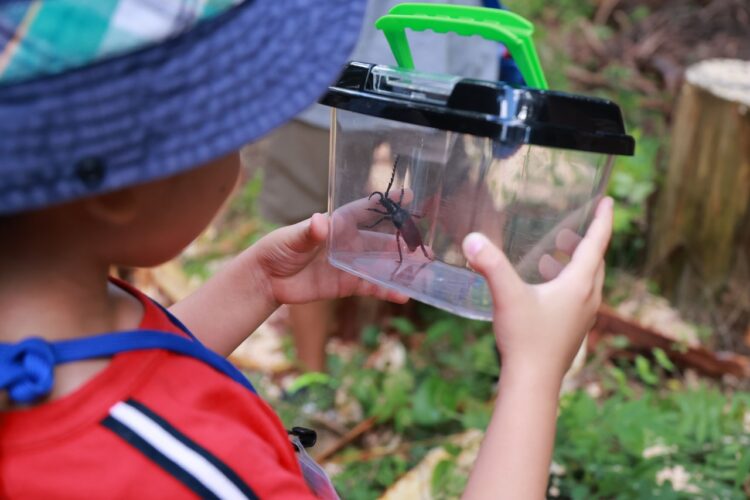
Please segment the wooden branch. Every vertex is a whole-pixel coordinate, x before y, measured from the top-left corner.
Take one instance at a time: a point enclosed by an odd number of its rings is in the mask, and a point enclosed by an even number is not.
[[[583,86],[593,88],[613,88],[614,84],[601,73],[592,72],[579,67],[571,67],[564,72],[568,78]],[[651,80],[645,77],[634,67],[632,67],[633,74],[627,81],[621,83],[622,86],[635,91],[651,98],[655,98],[659,96],[659,90],[657,85]]]
[[[604,44],[595,31],[593,26],[587,19],[583,19],[578,23],[578,27],[582,35],[584,40],[588,46],[594,53],[597,57],[603,60],[607,60],[607,51]]]
[[[314,454],[314,459],[320,463],[328,460],[337,453],[374,427],[376,422],[375,417],[370,417],[358,424],[338,440],[331,446],[319,454]]]
[[[602,25],[606,24],[610,16],[621,0],[601,0],[594,17],[594,23]]]
[[[637,69],[633,69],[633,74],[626,86],[627,87],[640,93],[650,97],[659,96],[659,89],[656,83],[650,79],[643,76]]]
[[[643,64],[648,68],[653,68],[661,77],[667,90],[671,94],[676,94],[682,82],[684,71],[682,67],[670,56],[657,54],[650,58]]]
[[[310,419],[311,423],[315,425],[319,425],[325,427],[330,431],[339,436],[344,436],[349,431],[346,426],[333,420],[329,418],[325,418],[321,415],[311,415]]]
[[[579,67],[573,66],[566,69],[565,73],[568,78],[583,86],[590,87],[610,87],[610,84],[606,78],[600,73],[594,73]]]
[[[652,33],[640,41],[636,46],[634,50],[635,58],[641,61],[645,61],[651,58],[655,53],[667,40],[668,35],[666,29],[663,28]]]
[[[626,337],[633,348],[647,350],[660,347],[678,366],[694,369],[702,374],[710,377],[719,378],[727,374],[740,378],[750,377],[750,358],[732,353],[715,353],[703,347],[678,347],[676,341],[666,337],[653,329],[647,328],[630,319],[623,317],[607,306],[602,306],[598,313],[596,323],[588,338],[589,348],[593,349],[603,336],[612,335],[622,335]]]

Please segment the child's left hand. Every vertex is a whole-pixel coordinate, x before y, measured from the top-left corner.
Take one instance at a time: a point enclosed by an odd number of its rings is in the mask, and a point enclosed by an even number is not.
[[[292,304],[357,295],[369,296],[400,303],[406,302],[408,297],[400,293],[380,287],[332,267],[327,260],[324,245],[329,229],[329,217],[316,213],[310,219],[272,232],[231,261],[194,293],[169,308],[208,348],[227,356],[281,304]],[[345,210],[337,211],[344,232],[351,230],[357,231],[356,218],[369,213],[362,209],[369,202],[365,199],[354,202]],[[358,237],[377,239],[368,243],[376,247],[382,241],[383,248],[391,248],[395,252],[395,241],[392,236],[378,233],[364,233]]]
[[[295,304],[354,295],[371,296],[394,302],[403,303],[409,300],[407,296],[392,290],[375,285],[355,276],[335,268],[328,263],[324,244],[328,235],[329,227],[328,216],[321,214],[314,214],[311,218],[291,226],[281,228],[271,233],[259,241],[255,249],[255,255],[270,294],[273,300],[280,304]]]

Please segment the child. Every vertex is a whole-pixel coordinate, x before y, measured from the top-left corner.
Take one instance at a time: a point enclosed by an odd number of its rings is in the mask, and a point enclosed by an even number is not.
[[[239,168],[235,149],[289,119],[316,99],[341,66],[357,34],[364,3],[347,0],[156,2],[132,0],[20,0],[0,4],[0,25],[13,35],[0,39],[0,321],[0,496],[9,498],[104,497],[312,498],[286,433],[276,416],[224,358],[281,303],[301,303],[358,294],[402,302],[407,298],[331,268],[323,255],[329,222],[323,214],[273,232],[236,257],[198,291],[167,312],[126,284],[107,277],[111,265],[153,266],[172,258],[204,229],[234,186]],[[587,236],[578,244],[562,243],[573,259],[564,270],[548,255],[539,264],[554,280],[536,287],[524,284],[501,252],[478,233],[467,236],[463,247],[471,265],[488,279],[495,305],[495,333],[504,364],[497,406],[466,491],[466,498],[541,498],[545,493],[560,382],[598,307],[604,271],[603,256],[611,230],[611,200],[602,201]]]

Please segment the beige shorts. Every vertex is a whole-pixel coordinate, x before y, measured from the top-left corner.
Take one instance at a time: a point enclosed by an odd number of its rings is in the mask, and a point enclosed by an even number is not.
[[[297,121],[292,121],[273,132],[264,142],[259,153],[254,160],[263,171],[263,185],[259,200],[259,205],[261,216],[273,223],[285,225],[292,224],[309,217],[316,212],[325,212],[327,208],[329,144],[329,131]]]
[[[309,217],[316,212],[326,212],[328,207],[329,131],[298,121],[292,121],[273,132],[260,143],[252,145],[243,150],[243,161],[252,168],[261,168],[264,174],[262,190],[258,201],[261,216],[268,221],[282,225],[293,224]],[[350,172],[347,181],[353,189],[361,187],[363,196],[372,191],[384,189],[391,175],[391,158],[376,160],[378,138],[372,131],[350,132],[346,150],[339,153],[362,163],[363,168],[358,173]],[[450,169],[444,171],[443,180],[449,190],[462,185],[464,180],[456,176],[465,175],[466,169]],[[403,131],[396,134],[391,132],[387,139],[407,144],[418,143],[414,135]],[[458,159],[449,162],[465,161],[466,154],[459,143],[453,150]],[[401,144],[395,147],[400,150],[409,150]],[[378,170],[373,168],[378,161],[382,164]],[[366,136],[358,139],[354,135],[360,133]]]

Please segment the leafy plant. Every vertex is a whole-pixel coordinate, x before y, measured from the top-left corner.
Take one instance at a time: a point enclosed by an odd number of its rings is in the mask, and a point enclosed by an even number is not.
[[[394,483],[396,479],[406,472],[410,464],[407,460],[397,455],[391,455],[368,461],[353,461],[348,463],[344,470],[333,478],[334,484],[338,491],[344,494],[345,498],[355,500],[368,500],[377,498],[386,488]]]
[[[461,473],[458,469],[458,467],[454,456],[448,459],[445,459],[438,463],[433,472],[431,484],[432,493],[434,500],[438,500],[459,498],[466,486],[467,479],[466,475]]]
[[[409,319],[396,317],[389,320],[389,325],[404,338],[418,337],[419,348],[410,353],[405,366],[383,372],[370,368],[363,368],[365,357],[373,355],[379,344],[377,332],[371,327],[366,328],[365,351],[348,362],[338,359],[330,359],[332,381],[351,379],[351,392],[361,405],[366,415],[376,417],[380,423],[392,425],[401,433],[417,436],[434,429],[452,432],[481,425],[489,416],[485,403],[490,398],[499,373],[498,359],[489,323],[470,321],[426,307],[423,312],[430,326],[422,331]]]
[[[750,413],[750,394],[734,394],[731,399],[715,389],[704,386],[694,390],[665,392],[645,388],[640,395],[615,393],[603,402],[597,402],[583,390],[564,396],[561,406],[554,459],[559,466],[551,478],[552,491],[562,498],[727,498],[746,498],[750,484],[750,433],[743,423]],[[649,371],[646,379],[654,375]]]
[[[595,8],[595,3],[589,0],[559,0],[553,4],[544,0],[504,0],[503,3],[508,9],[532,21],[536,21],[543,17],[551,21],[558,21],[564,23],[570,23],[581,18],[589,18],[593,15]]]
[[[630,131],[636,141],[636,154],[631,157],[618,157],[612,172],[608,190],[608,194],[615,199],[615,205],[613,235],[610,252],[610,263],[619,267],[627,267],[639,262],[646,243],[646,208],[648,199],[656,187],[656,170],[655,166],[660,144],[658,140],[652,137],[646,137],[640,129],[635,128]]]
[[[596,399],[581,389],[565,395],[561,403],[549,496],[564,498],[744,498],[750,490],[750,393],[724,394],[706,384],[689,391],[675,378],[679,372],[663,350],[655,349],[652,353],[613,365],[596,357],[587,369],[597,373],[603,392]],[[471,428],[485,429],[489,421],[500,367],[489,323],[467,321],[425,306],[418,321],[405,319],[389,320],[387,331],[397,331],[403,340],[415,343],[403,365],[379,370],[366,361],[376,355],[386,334],[374,327],[367,327],[369,341],[348,358],[333,356],[329,358],[330,378],[309,380],[303,395],[286,400],[298,407],[298,413],[281,411],[287,425],[298,423],[302,409],[314,404],[321,412],[335,409],[334,393],[344,387],[362,408],[364,415],[377,417],[379,432],[398,437],[399,445],[392,454],[372,453],[368,447],[351,446],[335,458],[340,471],[333,476],[334,484],[345,497],[357,500],[374,499],[422,459],[428,450],[441,445],[452,455],[439,463],[430,481],[434,498],[458,498],[466,483],[466,470],[457,461],[462,449],[447,443],[449,436]],[[627,348],[627,338],[613,338],[612,347]]]

